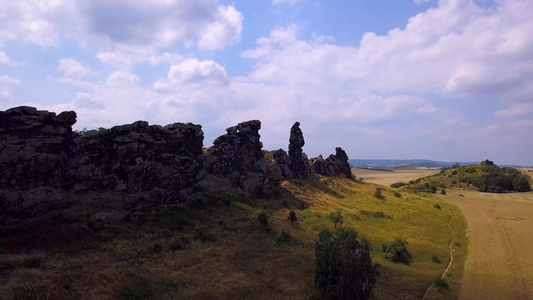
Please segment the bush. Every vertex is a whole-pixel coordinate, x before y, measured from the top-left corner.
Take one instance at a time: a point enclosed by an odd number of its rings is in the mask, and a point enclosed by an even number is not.
[[[258,219],[259,224],[262,229],[267,229],[269,226],[269,215],[264,211],[262,211],[258,216],[257,221]]]
[[[327,229],[321,230],[316,246],[315,284],[319,289],[323,297],[327,299],[368,299],[372,297],[372,291],[379,275],[377,270],[378,265],[372,263],[370,252],[370,244],[367,240],[357,241],[357,234],[354,229],[342,229],[333,233]]]
[[[446,195],[447,193],[445,189],[441,189],[441,192],[439,192],[443,195]]]
[[[449,287],[448,283],[443,279],[439,279],[435,281],[435,285],[438,287],[448,289]]]
[[[383,244],[382,247],[382,251],[385,258],[390,261],[400,263],[410,264],[411,256],[407,249],[408,242],[405,239],[397,238],[394,242],[389,245]]]
[[[379,199],[381,199],[385,198],[382,194],[382,189],[380,188],[376,188],[375,193],[375,197]]]
[[[291,246],[299,246],[300,244],[290,233],[284,230],[282,230],[279,236],[276,240],[277,245],[282,246],[282,245]]]
[[[440,258],[438,256],[434,255],[431,257],[432,262],[440,264],[441,262]]]
[[[296,213],[292,210],[289,212],[288,219],[291,223],[291,227],[295,221],[296,222],[298,218],[297,219]]]
[[[433,207],[437,209],[441,209],[441,206],[438,204],[434,204],[434,206]]]
[[[398,198],[401,198],[403,196],[398,192],[394,192],[394,196]]]
[[[392,184],[391,183],[390,187],[395,188],[399,188],[404,186],[408,184],[404,182],[397,182]]]

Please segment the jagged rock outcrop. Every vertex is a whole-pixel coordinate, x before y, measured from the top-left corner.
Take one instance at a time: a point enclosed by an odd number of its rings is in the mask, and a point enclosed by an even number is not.
[[[337,152],[326,159],[316,158],[312,168],[302,148],[305,144],[299,121],[291,127],[288,153],[281,149],[268,153],[268,159],[263,152],[259,132],[262,123],[257,120],[247,121],[226,129],[226,133],[215,140],[213,146],[206,151],[203,150],[203,133],[200,125],[176,123],[165,126],[153,125],[141,121],[108,129],[73,132],[72,127],[77,117],[75,112],[54,113],[23,106],[0,112],[0,219],[7,216],[16,218],[40,215],[50,210],[67,207],[89,201],[93,204],[82,207],[104,206],[107,210],[90,211],[95,216],[125,216],[124,209],[154,204],[183,202],[196,191],[204,188],[209,189],[209,173],[217,177],[228,179],[232,186],[251,192],[259,192],[265,184],[291,178],[304,179],[310,178],[316,172],[322,175],[352,177],[346,153],[338,147]]]
[[[290,159],[288,155],[287,156],[287,152],[282,149],[278,149],[280,150],[276,150],[273,154],[274,160],[275,162],[278,166],[280,168],[281,176],[285,178],[292,178],[293,176],[292,172],[290,168]]]
[[[93,190],[112,190],[117,192],[119,199],[113,199],[125,206],[141,201],[165,203],[184,201],[194,190],[198,181],[202,179],[203,174],[201,157],[203,141],[203,133],[200,125],[176,123],[164,127],[156,125],[149,126],[147,122],[141,121],[129,125],[117,126],[107,130],[86,132],[81,134],[72,131],[72,126],[76,121],[76,112],[64,112],[58,115],[30,107],[18,107],[0,113],[0,216],[22,217],[41,214],[51,209],[68,206],[77,201],[76,193]]]
[[[301,131],[299,122],[295,122],[295,124],[291,127],[289,143],[289,160],[290,158],[289,168],[292,174],[292,178],[305,179],[309,178],[312,174],[312,170],[307,156],[303,151],[302,148],[305,144],[305,142],[302,131]]]
[[[329,157],[324,160],[321,154],[315,158],[312,165],[315,172],[322,175],[331,176],[338,176],[353,179],[351,168],[348,161],[348,157],[345,151],[341,147],[337,147],[335,155],[331,154]]]
[[[268,170],[273,167],[264,157],[262,150],[262,143],[260,139],[259,131],[262,123],[258,120],[250,120],[226,129],[226,134],[219,137],[215,140],[212,147],[208,149],[208,155],[206,159],[206,163],[208,172],[217,176],[229,179],[232,186],[244,189],[246,191],[252,192],[256,191],[270,180],[270,174],[274,171]]]

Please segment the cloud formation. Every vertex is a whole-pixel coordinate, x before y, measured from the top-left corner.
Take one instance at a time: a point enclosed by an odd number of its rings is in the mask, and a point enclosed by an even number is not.
[[[486,6],[470,0],[440,0],[435,6],[408,19],[402,28],[395,28],[381,35],[368,31],[352,44],[338,44],[333,36],[320,35],[306,22],[286,22],[285,26],[273,26],[269,32],[255,37],[255,47],[239,48],[238,54],[224,52],[225,47],[238,47],[246,18],[237,6],[221,4],[217,1],[158,0],[149,2],[113,1],[45,1],[35,6],[23,0],[9,3],[0,9],[0,43],[0,47],[19,38],[20,42],[47,48],[58,47],[62,44],[75,43],[92,57],[79,58],[75,54],[65,53],[53,60],[62,77],[47,74],[66,91],[73,91],[70,101],[36,106],[56,110],[77,110],[79,117],[79,127],[109,126],[143,119],[161,124],[183,121],[203,124],[207,145],[226,127],[248,119],[260,119],[264,125],[261,133],[267,148],[286,147],[290,125],[298,119],[305,130],[310,154],[328,153],[343,140],[348,142],[343,146],[350,154],[361,157],[388,153],[384,149],[397,149],[399,157],[421,157],[445,159],[468,139],[480,141],[470,152],[459,153],[466,159],[476,151],[484,152],[490,138],[500,138],[523,150],[526,144],[511,140],[514,135],[503,134],[506,127],[521,133],[524,138],[533,140],[530,122],[533,118],[533,38],[533,19],[528,15],[533,9],[533,2],[525,0],[495,1],[494,5]],[[16,75],[0,74],[0,99],[11,99],[15,90],[25,84]],[[0,63],[11,68],[17,67],[5,49],[0,48]],[[298,0],[272,0],[271,5],[289,4],[283,8],[290,9]],[[235,65],[245,65],[244,72],[231,71]],[[94,60],[102,65],[93,67]],[[426,0],[414,0],[420,4]]]

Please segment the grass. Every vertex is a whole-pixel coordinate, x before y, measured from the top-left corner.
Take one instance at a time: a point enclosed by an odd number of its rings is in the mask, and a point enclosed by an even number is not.
[[[104,221],[85,216],[71,217],[61,214],[15,222],[8,222],[0,227],[0,295],[7,299],[14,299],[19,293],[36,294],[43,299],[206,299],[215,297],[221,299],[307,299],[317,297],[314,285],[314,251],[318,231],[322,228],[333,229],[334,225],[328,217],[331,212],[341,210],[344,218],[343,227],[354,227],[360,236],[369,240],[374,248],[373,260],[381,265],[380,270],[381,275],[375,288],[376,299],[418,299],[444,270],[449,260],[447,245],[450,241],[449,220],[449,209],[460,216],[456,208],[437,199],[403,192],[401,198],[394,197],[394,191],[387,187],[341,179],[323,177],[322,183],[312,184],[301,181],[283,182],[275,197],[267,195],[245,197],[239,192],[230,192],[226,195],[197,195],[192,203],[162,206],[136,211],[121,221]],[[412,259],[410,266],[388,262],[379,254],[381,245],[393,241],[398,237],[407,240]],[[466,247],[454,247],[457,256],[447,281],[449,288],[445,293],[457,296]],[[451,221],[457,233],[456,243],[466,245],[464,218],[456,217]],[[257,220],[260,211],[269,211],[269,230],[263,230]],[[292,227],[287,218],[290,210],[295,210],[298,220]],[[375,190],[380,187],[385,200],[374,198]],[[440,257],[442,264],[432,263],[431,256]],[[434,209],[434,203],[438,203],[443,209]]]

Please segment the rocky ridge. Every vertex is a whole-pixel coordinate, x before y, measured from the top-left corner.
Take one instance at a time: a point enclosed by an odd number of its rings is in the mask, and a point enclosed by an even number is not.
[[[202,183],[208,174],[227,179],[231,186],[251,193],[258,191],[266,184],[286,179],[308,179],[318,175],[352,177],[346,153],[340,148],[325,160],[321,157],[314,159],[312,167],[302,148],[305,144],[299,121],[291,127],[288,154],[282,149],[275,151],[272,158],[265,158],[260,139],[261,122],[257,120],[247,121],[226,129],[226,134],[218,137],[207,151],[203,150],[203,132],[200,125],[176,123],[165,126],[151,125],[144,121],[140,121],[107,129],[78,132],[71,130],[77,119],[76,112],[63,112],[58,115],[31,107],[22,106],[0,112],[0,218],[7,217],[15,218],[39,215],[55,209],[68,207],[81,201],[94,200],[97,191],[101,200],[110,203],[119,210],[159,203],[172,203],[183,202],[194,193],[202,190]]]

